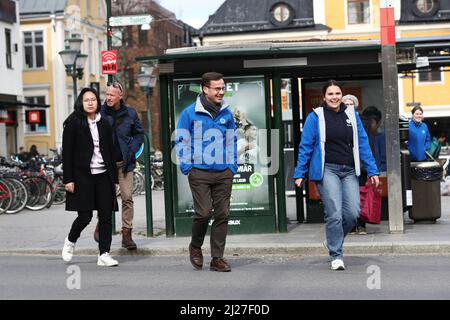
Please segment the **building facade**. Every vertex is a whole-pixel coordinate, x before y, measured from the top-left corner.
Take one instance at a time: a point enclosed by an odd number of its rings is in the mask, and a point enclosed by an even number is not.
[[[125,100],[126,104],[136,109],[146,131],[151,127],[152,147],[157,150],[161,149],[160,119],[161,115],[159,88],[159,83],[157,82],[150,98],[151,119],[148,119],[146,94],[142,92],[136,79],[141,70],[141,65],[135,61],[136,57],[150,55],[156,56],[164,53],[166,49],[192,46],[192,39],[191,34],[196,30],[176,18],[175,14],[161,6],[155,1],[129,0],[112,2],[112,16],[149,15],[153,18],[149,30],[142,29],[140,25],[113,27],[113,49],[118,50],[119,70],[117,78],[125,87]],[[158,77],[158,66],[154,65],[153,75]]]
[[[66,39],[73,37],[81,37],[82,41],[81,53],[88,55],[82,78],[77,80],[78,93],[81,87],[96,85],[100,87],[100,91],[104,91],[106,77],[101,75],[100,51],[106,49],[106,8],[103,0],[59,0],[55,1],[33,0],[20,0],[20,28],[22,41],[20,45],[23,51],[23,93],[25,102],[46,105],[50,108],[34,108],[33,112],[39,112],[38,122],[32,124],[26,119],[30,111],[26,105],[23,110],[24,122],[24,128],[20,143],[27,149],[32,145],[36,145],[40,153],[48,155],[51,148],[60,148],[62,143],[62,125],[65,118],[72,112],[75,99],[73,91],[73,79],[66,74],[65,67],[59,54],[67,45]]]
[[[22,86],[22,52],[19,19],[19,8],[18,1],[0,0],[0,100],[0,156],[6,156],[18,152],[18,142],[20,134],[23,130],[23,126],[20,120],[21,116],[20,111],[20,103],[23,97]]]
[[[194,41],[198,46],[204,46],[247,43],[276,42],[339,41],[363,41],[380,39],[380,0],[273,0],[262,2],[255,0],[242,1],[236,0],[227,0],[210,18],[200,30]],[[443,44],[433,47],[433,42],[450,36],[450,2],[442,0],[396,0],[391,2],[395,5],[396,37],[398,43],[409,41],[422,43],[412,54],[417,54],[420,48],[427,48],[425,55],[438,56],[433,60],[442,62],[425,66],[399,74],[399,110],[401,114],[411,117],[410,111],[414,105],[421,105],[434,135],[450,126],[450,76],[448,64],[450,44]],[[446,133],[450,139],[450,132]]]

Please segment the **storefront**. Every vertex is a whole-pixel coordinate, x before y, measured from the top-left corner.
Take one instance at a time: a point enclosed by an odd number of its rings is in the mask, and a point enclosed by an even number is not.
[[[17,101],[16,97],[3,95],[0,99],[0,136],[2,139],[1,149],[2,153],[0,155],[7,156],[18,153],[19,149],[19,134],[24,131],[20,127],[23,123],[27,126],[39,126],[47,120],[41,116],[43,110],[49,107],[49,105],[43,104]],[[23,107],[27,108],[25,111]]]

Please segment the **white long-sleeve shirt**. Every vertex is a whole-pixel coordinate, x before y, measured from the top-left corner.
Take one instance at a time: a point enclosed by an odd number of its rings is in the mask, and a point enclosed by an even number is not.
[[[102,156],[100,150],[100,146],[99,135],[98,131],[97,122],[101,120],[101,116],[99,112],[96,116],[95,120],[88,119],[89,126],[94,146],[94,151],[92,156],[90,166],[92,175],[104,173],[106,171],[106,167]]]

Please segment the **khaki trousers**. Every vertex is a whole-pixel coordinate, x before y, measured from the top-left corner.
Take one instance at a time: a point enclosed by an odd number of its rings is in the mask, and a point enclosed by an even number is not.
[[[123,171],[123,161],[121,161],[116,163],[118,174],[119,183],[121,200],[122,200],[122,227],[133,229],[134,206],[134,203],[132,195],[133,187],[133,171],[125,173]]]
[[[188,174],[188,179],[193,197],[194,207],[194,212],[192,228],[192,235],[191,244],[195,247],[201,248],[207,231],[209,220],[211,216],[211,209],[215,209],[213,214],[214,220],[211,229],[210,243],[211,247],[211,256],[214,258],[222,258],[224,253],[225,246],[228,227],[228,220],[232,187],[233,173],[229,169],[222,172],[212,172],[202,171],[195,168]]]

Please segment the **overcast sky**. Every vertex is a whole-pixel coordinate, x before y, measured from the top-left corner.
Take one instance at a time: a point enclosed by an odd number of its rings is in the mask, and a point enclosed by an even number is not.
[[[157,0],[161,5],[174,13],[175,13],[176,17],[186,23],[198,29],[204,25],[208,19],[220,6],[225,0]]]

